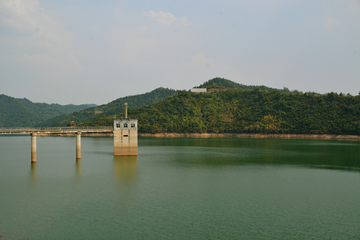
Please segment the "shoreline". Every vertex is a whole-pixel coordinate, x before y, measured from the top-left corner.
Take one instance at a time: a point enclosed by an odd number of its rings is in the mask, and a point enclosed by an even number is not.
[[[360,141],[360,135],[348,135],[326,134],[272,134],[250,133],[153,133],[155,134],[149,133],[139,133],[139,137],[144,137],[167,138],[271,138],[294,139],[318,139],[341,140],[355,140]]]
[[[292,139],[316,139],[339,140],[353,140],[360,141],[360,135],[349,135],[327,134],[273,134],[251,133],[138,133],[139,137],[164,138],[269,138]],[[113,137],[113,133],[100,133],[90,132],[88,133],[82,133],[81,136],[86,137]],[[76,133],[38,133],[37,137],[38,136],[76,136]]]
[[[250,133],[138,133],[139,137],[166,138],[272,138],[295,139],[318,139],[341,140],[356,140],[360,141],[360,135],[348,135],[326,134],[272,134]],[[39,133],[38,136],[76,136],[76,133]],[[112,137],[114,133],[82,133],[82,136],[87,137],[85,136],[96,137],[107,136]]]

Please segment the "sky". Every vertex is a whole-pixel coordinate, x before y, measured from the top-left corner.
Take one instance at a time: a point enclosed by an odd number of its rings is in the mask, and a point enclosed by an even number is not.
[[[149,92],[159,87],[171,88],[178,90],[189,89],[215,77],[225,78],[245,85],[263,85],[275,88],[324,93],[333,92],[356,95],[360,93],[360,0],[171,0],[102,0],[0,0],[0,93],[17,98],[26,98],[34,102],[69,104],[105,104],[121,97]]]

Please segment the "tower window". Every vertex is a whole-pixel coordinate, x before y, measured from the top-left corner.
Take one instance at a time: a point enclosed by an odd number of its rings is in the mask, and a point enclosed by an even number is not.
[[[120,128],[120,123],[117,123],[116,126],[116,128]]]
[[[128,128],[128,124],[126,123],[124,123],[124,128]]]
[[[135,128],[135,124],[133,123],[131,123],[131,128]]]

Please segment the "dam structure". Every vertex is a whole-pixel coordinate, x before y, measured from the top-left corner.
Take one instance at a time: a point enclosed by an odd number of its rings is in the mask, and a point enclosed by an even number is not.
[[[31,138],[31,163],[37,163],[37,136],[76,136],[76,159],[81,159],[81,136],[100,136],[113,134],[114,138],[114,156],[138,156],[138,119],[128,119],[127,112],[127,103],[125,103],[125,119],[114,119],[114,126],[99,127],[54,127],[44,128],[46,127],[38,128],[0,128],[0,135],[9,135],[30,134]]]
[[[137,119],[128,119],[127,112],[127,103],[125,103],[125,119],[114,119],[114,156],[138,156],[138,123]]]

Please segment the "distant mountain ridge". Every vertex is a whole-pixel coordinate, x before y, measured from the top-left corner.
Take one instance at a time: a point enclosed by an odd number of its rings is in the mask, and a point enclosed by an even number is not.
[[[57,116],[41,123],[37,125],[42,127],[61,126],[65,126],[69,125],[71,121],[75,121],[77,125],[83,122],[91,121],[97,118],[102,118],[112,116],[119,113],[124,111],[124,103],[127,102],[129,108],[136,108],[154,103],[159,101],[165,98],[167,98],[176,94],[176,90],[160,87],[152,91],[142,94],[141,94],[119,98],[109,103],[94,107],[87,108],[82,110],[78,112],[74,112],[70,114],[62,115]]]
[[[360,95],[355,96],[332,93],[320,95],[312,93],[297,94],[263,90],[256,88],[252,90],[240,90],[230,89],[226,91],[219,91],[204,93],[194,93],[186,91],[178,91],[177,95],[149,105],[134,109],[130,109],[129,115],[138,118],[138,128],[140,133],[256,133],[323,134],[335,134],[360,135]],[[110,126],[114,123],[112,117],[94,119],[89,122],[84,122],[81,126]],[[116,117],[121,118],[124,116],[122,112]]]
[[[89,107],[96,106],[95,104],[69,105],[52,104],[42,103],[35,103],[25,98],[21,99],[12,97],[2,94],[0,96],[0,127],[32,127],[46,120],[59,115],[81,110]]]
[[[178,94],[177,90],[160,87],[150,92],[136,95],[119,98],[109,103],[98,106],[94,104],[74,105],[68,105],[64,106],[57,104],[34,103],[27,99],[17,99],[4,95],[0,95],[0,127],[41,127],[64,126],[69,126],[71,121],[75,121],[76,125],[87,122],[98,122],[95,120],[109,117],[124,112],[124,103],[127,102],[129,107],[129,113],[134,109],[155,103]],[[222,78],[216,77],[205,82],[197,87],[212,89],[218,91],[228,90],[226,89],[265,91],[270,92],[289,93],[302,94],[302,92],[296,90],[292,91],[285,87],[282,89],[278,89],[264,86],[246,85],[238,83]],[[317,93],[309,92],[305,94],[320,95]],[[221,89],[216,90],[217,87]]]
[[[246,85],[238,83],[222,78],[217,77],[212,79],[205,82],[199,86],[195,87],[198,88],[209,88],[207,89],[216,88],[227,88],[245,90],[254,90],[255,88],[259,88],[260,90],[273,91],[277,91],[287,93],[291,93],[289,92],[296,93],[303,93],[301,92],[296,90],[292,91],[285,87],[282,89],[278,89],[269,87],[262,85],[257,86],[255,85]]]

